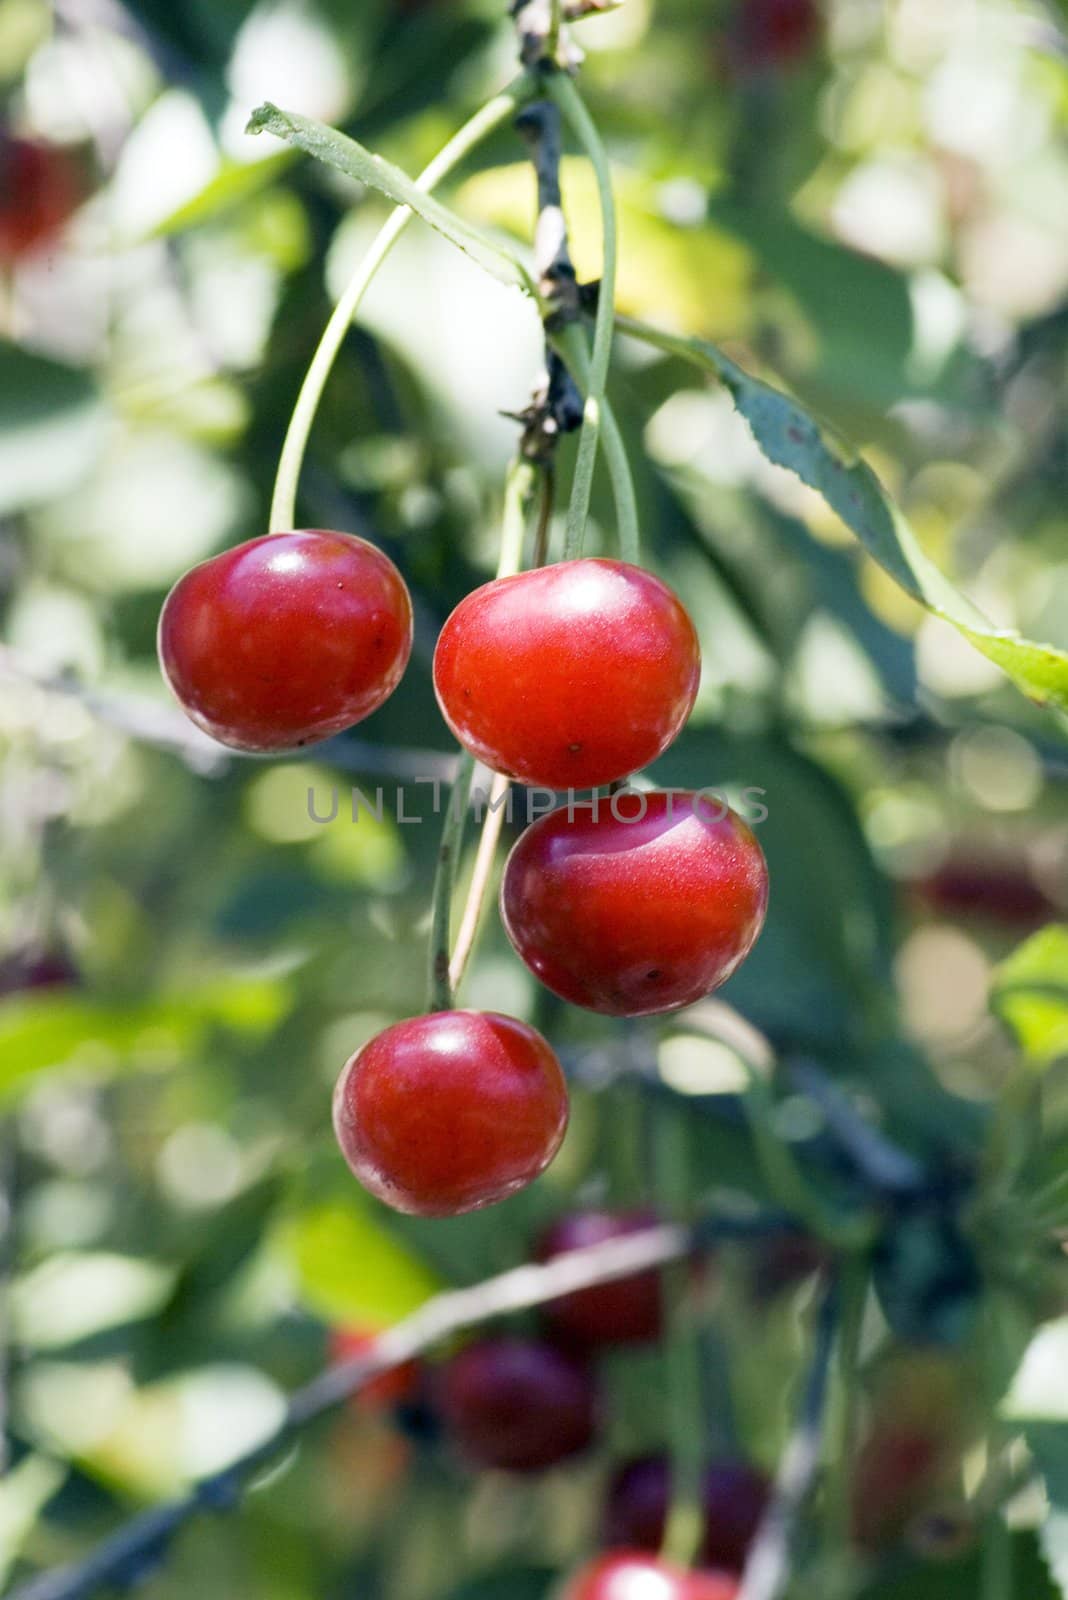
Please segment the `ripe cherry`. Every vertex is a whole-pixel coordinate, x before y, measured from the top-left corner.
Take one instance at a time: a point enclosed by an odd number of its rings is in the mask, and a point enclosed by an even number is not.
[[[704,1473],[702,1491],[704,1529],[699,1555],[700,1565],[740,1573],[768,1501],[769,1489],[767,1478],[743,1461],[722,1460],[709,1464]],[[615,1475],[608,1489],[603,1522],[603,1541],[607,1546],[655,1551],[661,1547],[667,1520],[671,1486],[670,1464],[664,1456],[647,1456],[627,1462]]]
[[[559,808],[527,828],[508,858],[501,893],[502,918],[515,949],[534,974],[563,1000],[609,1015],[638,1016],[675,1010],[703,998],[726,980],[751,950],[763,924],[768,891],[766,862],[754,835],[736,814],[701,796],[676,791],[642,794],[632,791],[579,806]]]
[[[672,743],[689,717],[699,685],[700,651],[693,625],[679,600],[662,581],[639,567],[613,560],[580,558],[493,581],[468,595],[452,613],[440,634],[434,661],[434,684],[443,715],[460,744],[488,766],[528,784],[563,790],[596,787],[622,778],[650,763]]]
[[[52,243],[80,204],[83,194],[83,183],[77,165],[69,152],[59,147],[0,133],[0,263],[10,265]]]
[[[542,1471],[585,1450],[593,1439],[597,1418],[597,1395],[591,1371],[582,1363],[551,1345],[525,1338],[488,1338],[468,1346],[450,1360],[440,1380],[439,1403],[445,1426],[464,1456],[475,1466],[518,1472]]]
[[[384,1372],[363,1386],[354,1397],[355,1409],[370,1411],[387,1410],[419,1397],[421,1370],[419,1362],[410,1361]],[[375,1341],[376,1335],[373,1329],[343,1327],[332,1330],[329,1343],[330,1359],[332,1363],[346,1362],[369,1352]]]
[[[545,1318],[558,1336],[587,1347],[607,1346],[656,1340],[660,1334],[662,1322],[661,1282],[658,1271],[643,1271],[631,1277],[578,1290],[546,1305]],[[537,1260],[546,1261],[563,1254],[641,1231],[656,1223],[656,1216],[648,1212],[623,1212],[589,1211],[560,1218],[543,1235],[535,1251]]]
[[[1057,916],[1057,906],[1031,872],[1027,859],[992,859],[977,852],[951,858],[934,872],[912,886],[918,900],[934,911],[951,916],[971,917],[1009,926],[1038,927]]]
[[[455,1215],[497,1202],[525,1187],[547,1167],[561,1144],[568,1120],[568,1096],[559,1061],[543,1037],[521,1021],[495,1013],[455,1010],[411,1018],[387,1028],[354,1055],[342,1071],[334,1094],[334,1125],[343,1154],[362,1185],[399,1211],[430,1216]]]
[[[600,1557],[585,1567],[569,1581],[559,1600],[736,1600],[740,1585],[733,1576],[724,1573],[687,1571],[642,1551],[622,1551]]]
[[[738,0],[738,8],[729,49],[736,66],[744,70],[757,71],[789,67],[804,59],[815,47],[820,37],[822,22],[817,0]]]
[[[407,588],[394,565],[380,550],[355,536],[324,530],[304,530],[257,537],[201,563],[183,576],[169,593],[160,616],[158,643],[162,670],[187,714],[198,726],[225,745],[253,753],[295,748],[333,735],[368,716],[388,698],[402,677],[412,646],[412,610]]]

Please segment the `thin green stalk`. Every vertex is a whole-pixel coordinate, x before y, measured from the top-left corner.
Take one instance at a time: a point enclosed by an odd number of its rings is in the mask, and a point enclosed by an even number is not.
[[[987,1436],[987,1469],[999,1460],[1009,1437],[1008,1429],[997,1413],[1004,1392],[1003,1354],[999,1316],[999,1299],[995,1294],[987,1297],[983,1310],[983,1353],[986,1394],[990,1418]],[[1010,1530],[1001,1505],[989,1507],[983,1526],[980,1565],[980,1600],[1012,1600],[1014,1587],[1013,1550]]]
[[[585,150],[595,173],[600,203],[603,243],[603,264],[583,422],[568,513],[564,557],[575,557],[581,554],[592,489],[593,476],[603,416],[614,329],[618,239],[616,213],[608,156],[598,131],[571,78],[558,71],[548,78],[548,90]]]
[[[699,1550],[703,1528],[702,1502],[703,1418],[700,1343],[689,1300],[690,1274],[686,1263],[676,1263],[664,1269],[663,1278],[667,1329],[665,1348],[667,1372],[671,1486],[670,1502],[662,1547],[664,1557],[686,1568],[692,1565]],[[688,1125],[685,1112],[671,1104],[658,1108],[654,1129],[657,1190],[665,1214],[674,1218],[684,1215],[692,1203],[692,1179]]]
[[[613,410],[606,397],[601,402],[601,422],[605,461],[611,482],[616,510],[620,552],[624,560],[638,565],[641,560],[641,543],[637,501],[625,445]],[[560,332],[553,340],[584,393],[589,393],[591,363],[584,333],[578,325],[571,325]]]
[[[542,463],[538,514],[530,565],[538,568],[547,562],[555,501],[555,467],[551,460]]]
[[[456,775],[445,812],[432,897],[432,912],[428,1011],[451,1010],[453,997],[450,973],[451,911],[457,864],[462,844],[475,761],[469,753],[460,754]]]
[[[834,1399],[830,1430],[832,1434],[828,1456],[826,1496],[827,1532],[830,1550],[836,1554],[849,1548],[852,1542],[853,1474],[856,1434],[861,1338],[869,1285],[869,1265],[866,1255],[859,1253],[844,1262],[840,1280],[841,1304],[834,1375]]]
[[[475,944],[490,880],[502,825],[506,817],[509,780],[497,774],[492,785],[473,871],[454,947],[449,955],[450,907],[438,904],[438,888],[435,884],[434,943],[433,972],[435,980],[445,974],[438,993],[448,996],[450,1005],[463,979]],[[530,504],[536,487],[538,470],[534,464],[517,457],[510,465],[506,479],[501,541],[497,577],[509,576],[520,570]],[[441,896],[451,900],[457,858],[462,844],[462,828],[451,845],[453,881],[442,881]],[[451,824],[451,815],[446,821],[446,830]]]
[[[550,0],[550,20],[545,42],[545,56],[547,60],[555,62],[558,53],[562,22],[562,0]]]
[[[517,573],[521,568],[529,507],[537,484],[538,470],[532,462],[517,457],[510,465],[506,476],[500,550],[496,577],[500,578]]]
[[[324,388],[345,337],[366,292],[392,248],[416,214],[409,207],[398,207],[383,225],[333,311],[305,377],[292,414],[279,461],[269,519],[270,531],[284,531],[294,526],[297,486],[310,431]],[[416,188],[430,193],[482,140],[513,116],[530,94],[530,81],[523,76],[479,110],[438,153],[416,180]]]

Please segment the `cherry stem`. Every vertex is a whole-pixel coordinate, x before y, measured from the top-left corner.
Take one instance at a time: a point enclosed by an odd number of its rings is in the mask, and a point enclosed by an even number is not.
[[[452,1009],[453,997],[450,973],[451,912],[458,857],[461,850],[475,762],[472,756],[464,751],[459,758],[456,775],[446,808],[440,843],[432,897],[428,1010],[432,1012]]]
[[[475,760],[465,753],[461,758],[443,826],[433,893],[429,990],[431,1010],[449,1010],[473,950],[506,807],[508,780],[496,776],[493,785],[455,948],[450,958],[452,901],[464,835]],[[510,466],[506,478],[500,552],[496,577],[511,576],[521,568],[529,504],[535,488],[538,468],[532,463],[517,457]]]
[[[826,1532],[830,1549],[835,1552],[847,1551],[852,1545],[853,1476],[856,1441],[860,1359],[864,1317],[869,1288],[870,1264],[864,1252],[844,1258],[841,1266],[840,1315],[832,1383],[829,1428],[832,1437],[829,1450],[826,1489]]]
[[[552,520],[555,501],[555,467],[550,460],[542,464],[538,516],[531,561],[531,566],[538,567],[544,565],[547,560],[552,527]]]
[[[690,1276],[685,1263],[666,1264],[662,1274],[667,1323],[664,1352],[667,1381],[670,1453],[670,1501],[662,1547],[663,1557],[688,1569],[697,1558],[702,1534],[702,1487],[703,1443],[701,1434],[702,1402],[701,1348],[690,1295]],[[654,1129],[657,1188],[663,1209],[674,1217],[692,1203],[691,1147],[686,1111],[671,1104],[658,1108]]]
[[[507,776],[495,773],[491,787],[472,874],[449,969],[449,980],[454,996],[462,983],[476,940],[503,824],[508,809],[507,802],[511,781]]]
[[[605,461],[612,487],[617,517],[619,547],[623,559],[634,564],[641,564],[641,542],[638,509],[634,485],[624,441],[612,407],[606,397],[601,402],[601,427]],[[582,390],[588,394],[590,381],[590,359],[585,337],[579,325],[567,326],[554,336],[554,343],[573,371]]]
[[[297,487],[310,431],[330,372],[367,289],[392,249],[416,214],[407,206],[395,209],[376,237],[331,314],[300,389],[280,455],[269,518],[271,532],[291,530],[295,524]],[[513,116],[532,93],[532,80],[524,75],[479,110],[438,153],[415,181],[418,189],[431,192],[485,138]]]
[[[988,1465],[998,1459],[1010,1438],[1010,1430],[1000,1417],[998,1409],[1003,1396],[1004,1378],[1002,1367],[1006,1345],[1003,1330],[999,1325],[1000,1298],[994,1293],[983,1307],[981,1339],[985,1381],[991,1419],[987,1427],[986,1450]],[[983,1528],[980,1567],[980,1600],[1012,1600],[1014,1589],[1014,1561],[1010,1529],[1002,1506],[996,1505],[988,1509]]]
[[[614,333],[614,304],[618,241],[615,204],[607,153],[594,122],[570,77],[559,71],[548,74],[547,89],[584,148],[594,170],[599,195],[603,244],[603,263],[583,421],[566,528],[565,559],[581,555],[592,490],[595,462],[604,415],[605,397]]]
[[[555,61],[558,53],[562,21],[562,7],[561,0],[550,0],[549,23],[545,41],[545,54],[548,60]]]

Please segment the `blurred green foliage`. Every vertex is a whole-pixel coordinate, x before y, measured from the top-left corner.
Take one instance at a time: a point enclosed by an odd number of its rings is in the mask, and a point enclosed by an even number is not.
[[[153,636],[162,596],[191,562],[263,528],[288,413],[331,306],[386,211],[374,193],[242,131],[263,98],[337,125],[412,174],[515,67],[503,1],[137,0],[93,9],[0,0],[0,93],[13,125],[82,152],[93,183],[62,241],[0,284],[0,742],[0,923],[6,952],[67,951],[78,982],[0,998],[1,1182],[8,1229],[4,1396],[10,1469],[0,1484],[0,1564],[9,1576],[77,1557],[125,1513],[224,1463],[277,1425],[283,1392],[319,1370],[334,1322],[381,1328],[434,1292],[523,1262],[543,1222],[577,1203],[655,1198],[646,1102],[687,1095],[696,1204],[779,1204],[742,1106],[748,1024],[782,1064],[769,1085],[774,1131],[834,1215],[859,1215],[867,1194],[815,1102],[791,1084],[789,1058],[811,1056],[853,1107],[938,1175],[934,1198],[886,1209],[860,1351],[861,1423],[889,1353],[979,1370],[949,1500],[957,1509],[984,1484],[989,1438],[1030,1450],[1046,1485],[1013,1501],[1008,1552],[1026,1600],[1068,1592],[1068,1417],[1064,1405],[1068,1126],[1068,763],[1060,720],[890,580],[881,530],[859,544],[818,493],[763,455],[726,391],[677,359],[621,338],[610,389],[635,469],[647,559],[688,599],[706,663],[694,722],[650,775],[661,783],[762,790],[773,902],[761,944],[713,1005],[627,1031],[539,996],[489,914],[464,999],[534,1019],[575,1066],[574,1122],[562,1155],[539,1185],[490,1212],[437,1224],[393,1216],[355,1188],[329,1130],[330,1087],[345,1060],[381,1025],[421,1008],[436,833],[435,786],[452,754],[429,681],[436,628],[495,562],[503,473],[542,353],[534,310],[421,226],[411,229],[371,291],[327,389],[301,483],[299,520],[371,536],[405,571],[417,604],[415,655],[402,688],[371,721],[306,758],[268,764],[215,752],[182,724],[157,675]],[[1052,6],[1003,0],[833,0],[819,49],[778,73],[732,73],[722,47],[733,1],[630,0],[584,27],[583,91],[611,149],[622,207],[621,311],[718,344],[865,453],[931,561],[1001,627],[1068,651],[1065,392],[1068,385],[1068,74]],[[228,1519],[192,1526],[151,1581],[154,1595],[369,1595],[392,1600],[526,1600],[588,1548],[611,1463],[665,1445],[666,1360],[654,1350],[610,1357],[606,1432],[593,1458],[522,1485],[465,1470],[444,1443],[352,1410],[303,1440]],[[752,1247],[728,1247],[701,1297],[705,1438],[774,1468],[807,1349],[811,1280],[762,1300]],[[526,250],[535,192],[517,139],[502,131],[441,196],[462,215]],[[953,1600],[978,1593],[981,1551],[932,1560],[909,1531],[841,1593]],[[600,270],[592,180],[569,155],[564,194],[581,278]],[[611,494],[599,473],[589,547],[614,551]],[[821,1592],[820,1550],[804,1545],[797,1593]],[[561,448],[558,505],[564,507],[575,445]],[[641,1089],[600,1069],[644,1062]]]

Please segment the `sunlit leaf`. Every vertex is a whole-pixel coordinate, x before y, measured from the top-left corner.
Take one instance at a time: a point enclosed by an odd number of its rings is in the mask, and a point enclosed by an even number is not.
[[[0,1483],[0,1582],[5,1578],[40,1513],[62,1485],[66,1476],[66,1467],[46,1456],[33,1454],[25,1457],[15,1466],[8,1469]]]
[[[55,1068],[72,1067],[103,1076],[123,1068],[170,1065],[214,1024],[251,1036],[268,1031],[285,1013],[290,1001],[284,984],[260,979],[222,979],[181,995],[150,1001],[112,1003],[78,994],[23,993],[0,1001],[0,1097],[18,1088],[38,1073]]]
[[[389,1324],[413,1311],[442,1286],[437,1276],[378,1221],[369,1205],[356,1201],[351,1205],[334,1202],[313,1206],[287,1221],[279,1231],[278,1245],[294,1268],[302,1297],[312,1310],[332,1321],[374,1326]]]
[[[168,1295],[174,1275],[172,1269],[158,1263],[105,1252],[54,1255],[18,1279],[11,1289],[11,1310],[14,1332],[20,1343],[42,1349],[63,1347],[104,1329],[148,1317],[158,1310]]]
[[[655,186],[632,170],[616,170],[615,177],[620,245],[615,302],[620,310],[636,316],[659,315],[692,332],[719,337],[745,330],[751,321],[753,257],[747,246],[725,230],[707,227],[680,230],[657,208]],[[488,224],[506,229],[520,239],[528,238],[535,205],[534,179],[530,163],[517,163],[477,173],[463,184],[457,197],[465,212]],[[600,275],[602,247],[595,177],[589,163],[576,156],[563,160],[561,176],[572,253],[579,279],[590,282]]]
[[[1068,1052],[1068,925],[1053,925],[1040,931],[1022,945],[995,970],[989,1001],[996,1014],[1015,1035],[1026,1055],[1039,1065],[1047,1065]]]

